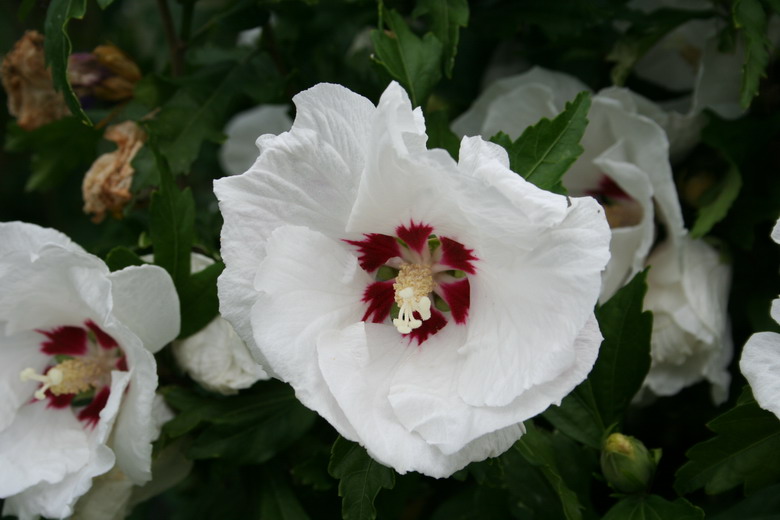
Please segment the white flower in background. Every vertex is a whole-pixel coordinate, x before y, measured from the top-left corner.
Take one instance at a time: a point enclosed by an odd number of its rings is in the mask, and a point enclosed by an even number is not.
[[[667,235],[677,241],[684,233],[682,217],[668,156],[669,150],[667,138],[662,128],[642,113],[641,108],[652,103],[625,89],[610,88],[593,95],[588,126],[581,142],[584,151],[562,179],[571,196],[591,195],[603,204],[612,230],[611,259],[604,274],[601,300],[605,301],[642,269],[656,237],[656,219],[665,225]],[[481,94],[472,107],[453,123],[453,130],[460,135],[479,135],[488,138],[502,131],[515,140],[528,127],[535,124],[543,117],[553,118],[564,109],[565,103],[588,88],[574,77],[534,67],[526,73],[496,81]]]
[[[654,45],[635,65],[634,72],[641,78],[657,84],[671,91],[692,94],[674,103],[679,111],[695,115],[708,108],[725,118],[738,118],[744,111],[739,103],[744,50],[740,40],[733,52],[720,52],[718,35],[725,23],[722,18],[691,19],[671,31]],[[704,11],[713,9],[713,2],[706,0],[633,0],[630,6],[648,13],[663,8]]]
[[[292,120],[287,113],[289,108],[287,105],[261,105],[261,106],[239,113],[230,120],[225,128],[226,140],[220,150],[220,163],[224,171],[232,176],[245,172],[252,166],[258,155],[258,137],[264,134],[277,134],[288,131],[292,125]]]
[[[218,315],[200,331],[182,340],[173,342],[173,350],[176,360],[185,372],[206,389],[226,395],[235,393],[239,390],[250,387],[260,379],[269,379],[263,368],[252,359],[244,342],[238,337],[230,323]],[[213,260],[203,255],[193,253],[191,258],[192,272],[198,272],[212,264]]]
[[[329,421],[344,437],[364,445],[372,457],[402,473],[410,470],[444,478],[471,462],[500,454],[523,434],[521,422],[557,403],[585,378],[596,358],[601,337],[592,311],[600,288],[600,273],[608,259],[609,233],[602,208],[591,198],[567,198],[537,189],[510,171],[504,149],[475,137],[462,140],[458,164],[444,150],[427,150],[424,120],[397,83],[390,84],[377,105],[339,85],[321,84],[294,97],[298,115],[290,132],[258,139],[262,152],[248,172],[214,182],[224,220],[221,251],[227,267],[218,282],[221,310],[265,368],[294,387],[298,398]]]
[[[726,401],[730,377],[727,367],[732,357],[733,349],[727,303],[731,279],[731,267],[722,261],[719,252],[702,240],[686,238],[677,245],[666,241],[656,247],[649,259],[648,287],[644,307],[654,313],[650,371],[644,384],[654,395],[672,396],[683,388],[703,380],[711,382],[713,400],[716,404]]]
[[[747,341],[743,348],[742,356],[739,363],[740,369],[750,385],[754,396],[760,407],[772,412],[780,418],[780,334],[772,332],[759,332],[753,334]],[[780,325],[780,298],[772,301],[770,314],[773,320]],[[780,245],[780,219],[774,226],[771,236],[772,240]]]
[[[155,456],[151,466],[152,480],[139,487],[116,466],[109,471],[93,479],[91,489],[77,501],[71,520],[122,520],[132,511],[133,507],[161,493],[182,481],[190,472],[193,464],[183,455],[179,442],[167,446]],[[156,395],[151,412],[155,428],[155,438],[159,435],[162,425],[173,418],[174,414],[167,406],[161,396]]]
[[[0,403],[0,497],[5,498],[3,513],[26,519],[41,515],[55,519],[71,515],[75,501],[89,490],[93,479],[116,466],[135,484],[140,485],[150,480],[151,442],[158,434],[151,413],[157,384],[156,365],[152,354],[175,337],[179,329],[179,307],[174,285],[165,271],[155,266],[130,267],[111,273],[101,260],[89,254],[59,232],[27,223],[0,223],[0,381],[3,397]]]

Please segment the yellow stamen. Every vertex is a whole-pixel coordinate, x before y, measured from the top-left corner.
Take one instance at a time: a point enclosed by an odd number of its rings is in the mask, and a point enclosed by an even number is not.
[[[431,317],[431,301],[428,295],[432,292],[434,284],[430,266],[418,264],[403,264],[393,286],[395,293],[395,300],[400,309],[398,317],[392,321],[400,333],[406,334],[421,326],[423,322]],[[416,319],[412,314],[417,311],[421,319]]]
[[[26,368],[20,374],[21,381],[35,380],[44,384],[35,392],[34,397],[39,400],[44,399],[46,391],[50,390],[52,394],[57,396],[65,394],[77,394],[106,384],[106,380],[111,368],[104,360],[97,358],[83,358],[79,359],[68,359],[52,368],[44,375],[38,374],[31,368]]]

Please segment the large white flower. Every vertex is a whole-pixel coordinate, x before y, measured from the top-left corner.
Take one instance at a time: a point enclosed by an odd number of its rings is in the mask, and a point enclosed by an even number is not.
[[[327,419],[344,437],[361,443],[374,458],[400,472],[417,471],[436,477],[448,476],[468,463],[504,452],[522,433],[520,422],[557,403],[585,378],[596,358],[601,337],[593,312],[600,285],[600,273],[608,259],[609,232],[602,208],[591,198],[568,198],[540,190],[510,171],[504,149],[475,137],[462,140],[458,164],[444,150],[427,150],[424,120],[397,83],[390,84],[377,105],[339,85],[321,84],[294,97],[298,115],[290,132],[258,139],[262,153],[246,174],[217,180],[214,186],[225,221],[222,233],[222,253],[227,267],[219,280],[220,309],[265,368],[295,388],[298,399]]]
[[[252,359],[244,342],[238,336],[229,322],[217,315],[206,327],[194,334],[173,344],[173,351],[178,363],[191,377],[205,388],[223,394],[235,394],[238,390],[250,387],[260,379],[269,379],[263,368]],[[192,272],[198,272],[212,264],[214,260],[194,252],[191,257]]]
[[[612,232],[610,262],[604,274],[601,299],[606,300],[643,268],[656,236],[656,219],[665,225],[667,235],[676,241],[684,234],[682,217],[669,162],[669,146],[665,131],[643,113],[654,107],[651,102],[625,89],[609,88],[594,95],[588,117],[590,121],[582,140],[584,151],[562,180],[571,194],[577,196],[592,195],[604,205]],[[542,117],[552,118],[563,110],[566,103],[588,87],[571,76],[534,67],[528,72],[496,81],[481,94],[472,107],[453,123],[453,130],[460,135],[480,135],[486,138],[502,131],[514,139]]]
[[[683,388],[705,379],[711,383],[713,400],[718,404],[726,400],[730,378],[727,367],[734,353],[727,307],[732,268],[721,259],[719,252],[702,240],[686,238],[676,244],[668,240],[656,247],[649,259],[648,289],[645,299],[645,308],[652,311],[654,316],[652,337],[651,368],[644,384],[654,395],[665,396],[674,395]]]
[[[116,466],[136,484],[142,484],[150,479],[151,443],[157,432],[150,415],[158,379],[153,353],[175,337],[179,329],[178,297],[168,274],[155,266],[130,267],[112,274],[101,260],[89,254],[58,232],[26,223],[0,223],[0,381],[3,396],[0,405],[0,495],[6,499],[3,512],[25,519],[40,515],[59,519],[71,514],[75,500],[89,490],[92,479]]]
[[[762,408],[771,411],[780,418],[780,334],[772,332],[759,332],[753,334],[744,345],[739,365],[741,371],[750,385],[755,399]],[[773,320],[780,325],[780,298],[772,301],[770,314]],[[780,245],[780,218],[776,223],[770,238]]]

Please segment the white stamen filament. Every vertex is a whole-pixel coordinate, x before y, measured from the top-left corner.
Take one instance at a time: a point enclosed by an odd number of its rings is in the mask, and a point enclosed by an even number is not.
[[[63,372],[56,368],[52,368],[45,375],[37,374],[34,369],[29,367],[20,372],[20,380],[25,381],[33,380],[43,383],[43,386],[38,389],[34,394],[34,397],[39,400],[45,399],[45,392],[50,388],[61,384],[63,380],[64,376]]]
[[[421,326],[423,322],[431,317],[431,301],[428,296],[434,288],[431,267],[425,264],[403,264],[401,267],[393,287],[395,291],[395,300],[399,307],[399,316],[393,320],[393,324],[401,334],[407,334]],[[418,312],[420,320],[414,317],[414,312]]]
[[[430,311],[431,301],[426,295],[418,300],[414,300],[414,292],[412,288],[408,287],[396,293],[397,297],[402,300],[398,317],[392,321],[394,325],[400,333],[405,334],[410,333],[412,330],[420,327],[423,321],[428,319],[432,316]],[[421,320],[415,319],[412,313],[416,311],[420,314]]]

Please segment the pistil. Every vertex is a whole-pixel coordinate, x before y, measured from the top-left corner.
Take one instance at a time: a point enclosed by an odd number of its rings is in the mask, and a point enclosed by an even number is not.
[[[33,368],[26,368],[20,374],[20,380],[25,381],[34,380],[44,384],[34,393],[34,397],[39,400],[45,399],[47,390],[56,396],[67,394],[77,394],[95,389],[107,383],[108,375],[111,369],[108,364],[97,358],[84,358],[80,359],[68,359],[51,368],[44,374],[37,374]]]
[[[429,265],[404,263],[401,267],[393,287],[395,294],[395,301],[399,307],[399,317],[393,320],[393,324],[401,334],[408,334],[414,329],[419,328],[423,322],[431,317],[431,301],[428,295],[433,291],[434,285],[431,269]],[[416,311],[420,319],[413,317]]]

